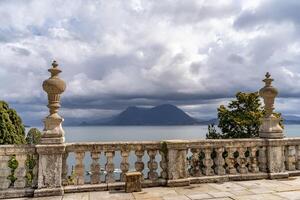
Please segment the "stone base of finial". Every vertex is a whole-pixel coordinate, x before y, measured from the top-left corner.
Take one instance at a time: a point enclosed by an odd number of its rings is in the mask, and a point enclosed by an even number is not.
[[[59,117],[55,118],[51,117],[47,117],[44,121],[44,129],[42,133],[43,133],[40,141],[41,144],[61,144],[65,142],[64,133],[62,126],[63,119]]]
[[[259,137],[262,138],[270,138],[274,139],[283,138],[284,136],[283,130],[279,124],[279,123],[281,119],[276,117],[272,115],[269,117],[267,117],[262,119],[262,123],[260,127],[259,133]]]

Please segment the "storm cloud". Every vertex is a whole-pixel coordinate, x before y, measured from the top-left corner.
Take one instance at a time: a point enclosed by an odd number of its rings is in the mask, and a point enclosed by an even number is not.
[[[117,0],[106,1],[102,0],[49,0],[11,1],[5,0],[0,2],[0,99],[7,101],[19,112],[27,124],[40,123],[47,113],[47,102],[46,95],[42,90],[41,83],[50,76],[47,70],[55,58],[63,71],[60,76],[67,82],[67,89],[62,98],[61,114],[66,118],[104,118],[116,114],[128,106],[153,106],[165,103],[175,104],[196,118],[215,118],[218,105],[226,103],[239,91],[256,91],[263,86],[262,79],[268,70],[275,80],[274,85],[279,89],[280,97],[276,103],[277,110],[287,115],[300,115],[300,110],[295,109],[300,101],[300,59],[299,12],[300,2],[293,0],[282,1],[278,0],[260,1],[256,0],[242,1],[228,0],[210,1],[188,0],[183,1],[134,0],[125,1]]]

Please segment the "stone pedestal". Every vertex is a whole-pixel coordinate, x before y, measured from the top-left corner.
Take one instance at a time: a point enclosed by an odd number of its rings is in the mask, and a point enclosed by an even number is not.
[[[284,163],[285,159],[284,150],[284,146],[280,144],[279,143],[278,141],[274,140],[269,140],[269,145],[267,148],[267,167],[270,179],[286,178],[289,176],[287,172],[285,172],[285,167]]]
[[[279,123],[281,119],[276,117],[272,115],[269,117],[264,117],[262,120],[262,124],[260,127],[259,133],[259,137],[264,138],[270,138],[279,139],[284,137],[283,129],[280,127]]]
[[[140,192],[142,187],[141,184],[141,180],[142,174],[139,172],[128,172],[126,173],[125,174],[125,192],[129,193],[134,192]]]
[[[187,151],[186,142],[184,141],[179,141],[173,140],[175,141],[168,141],[166,142],[168,150],[168,179],[167,185],[171,187],[176,186],[185,186],[190,185],[190,181],[188,178],[188,174],[187,167],[188,163],[186,157],[187,159]]]
[[[63,195],[64,192],[63,192],[61,176],[62,172],[62,157],[65,150],[65,145],[63,144],[53,144],[49,145],[36,145],[37,153],[39,154],[38,173],[38,189],[34,191],[34,195],[35,197],[46,196],[59,196]]]
[[[43,144],[63,144],[65,140],[64,135],[64,131],[62,127],[63,118],[57,115],[57,116],[46,117],[44,121],[44,125],[45,127],[43,131],[42,137],[40,143]]]

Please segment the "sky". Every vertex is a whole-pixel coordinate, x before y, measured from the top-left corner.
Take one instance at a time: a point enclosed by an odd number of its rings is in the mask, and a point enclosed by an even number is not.
[[[130,106],[144,106],[149,107],[170,102],[179,107],[195,118],[206,119],[215,118],[217,107],[221,104],[227,104],[238,91],[249,92],[257,91],[264,85],[262,81],[266,72],[270,72],[274,80],[274,86],[280,91],[275,106],[277,111],[287,115],[300,116],[300,33],[300,0],[294,0],[213,0],[97,0],[0,0],[0,99],[7,101],[19,113],[26,124],[42,124],[42,120],[48,114],[46,93],[41,89],[42,82],[50,76],[47,69],[51,67],[51,61],[56,60],[63,72],[60,74],[67,84],[67,88],[62,97],[62,107],[59,113],[66,119],[91,119],[111,117]]]

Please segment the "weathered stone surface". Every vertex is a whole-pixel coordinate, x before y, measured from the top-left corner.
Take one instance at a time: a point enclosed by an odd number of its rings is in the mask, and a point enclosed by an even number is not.
[[[63,194],[62,185],[62,181],[61,177],[62,171],[62,156],[64,152],[65,148],[65,145],[37,145],[37,152],[39,153],[38,172],[38,188],[35,192],[35,196],[50,196],[61,195]]]
[[[278,93],[277,89],[272,86],[271,84],[273,80],[273,79],[270,78],[270,74],[268,73],[267,72],[266,77],[263,81],[265,82],[265,86],[259,91],[260,96],[264,99],[265,116],[262,120],[262,124],[261,124],[259,132],[259,136],[262,138],[282,138],[284,137],[283,130],[279,124],[279,123],[281,119],[276,117],[273,115],[274,105],[274,100]]]
[[[126,173],[125,174],[125,181],[126,179],[125,186],[125,190],[127,193],[134,192],[140,192],[141,190],[142,185],[141,182],[141,178],[142,174],[139,172],[128,172]]]

